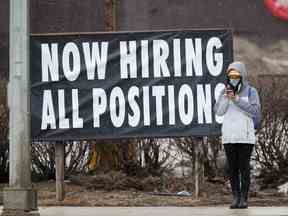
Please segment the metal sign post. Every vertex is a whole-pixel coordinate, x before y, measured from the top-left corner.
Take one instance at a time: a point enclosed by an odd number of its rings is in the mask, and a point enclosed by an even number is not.
[[[30,212],[37,209],[37,199],[36,192],[32,189],[31,182],[31,166],[30,149],[31,145],[30,134],[30,116],[29,65],[29,0],[10,0],[10,68],[8,90],[8,103],[10,111],[9,118],[10,122],[9,129],[9,160],[10,164],[9,179],[9,187],[4,190],[4,207],[2,215],[30,215]],[[34,212],[33,215],[38,214]]]

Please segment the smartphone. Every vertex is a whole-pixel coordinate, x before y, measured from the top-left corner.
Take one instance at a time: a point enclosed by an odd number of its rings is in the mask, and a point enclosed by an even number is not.
[[[226,88],[226,93],[227,95],[233,93],[233,95],[235,95],[234,91],[230,88]]]

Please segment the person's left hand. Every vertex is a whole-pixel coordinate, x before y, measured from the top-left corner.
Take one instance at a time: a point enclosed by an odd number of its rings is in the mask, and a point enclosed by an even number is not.
[[[227,95],[228,99],[233,100],[235,97],[235,95],[233,91],[232,90],[228,90],[230,91],[227,91]]]
[[[239,95],[235,94],[231,97],[231,100],[236,101],[240,100],[239,99]]]

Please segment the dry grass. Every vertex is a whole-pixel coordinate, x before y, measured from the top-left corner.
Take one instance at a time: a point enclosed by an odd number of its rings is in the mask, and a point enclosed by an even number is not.
[[[197,200],[193,197],[165,196],[158,196],[142,191],[134,189],[124,190],[118,190],[88,189],[84,186],[77,185],[69,183],[66,183],[65,187],[66,193],[66,199],[62,202],[57,202],[56,199],[55,182],[53,181],[38,183],[34,185],[38,189],[39,205],[44,206],[53,206],[57,205],[74,206],[204,206],[227,205],[230,203],[230,193],[226,187],[223,184],[206,182],[205,184],[201,186],[201,193],[199,199]],[[274,190],[260,191],[256,196],[250,196],[250,206],[288,206],[288,197],[281,196]]]

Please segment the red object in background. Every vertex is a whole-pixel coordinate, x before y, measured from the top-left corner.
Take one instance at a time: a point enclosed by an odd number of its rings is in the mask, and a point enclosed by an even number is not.
[[[281,4],[281,0],[265,0],[264,2],[266,6],[270,11],[273,15],[283,20],[288,21],[288,2],[287,4],[285,3],[284,5],[283,1]]]

